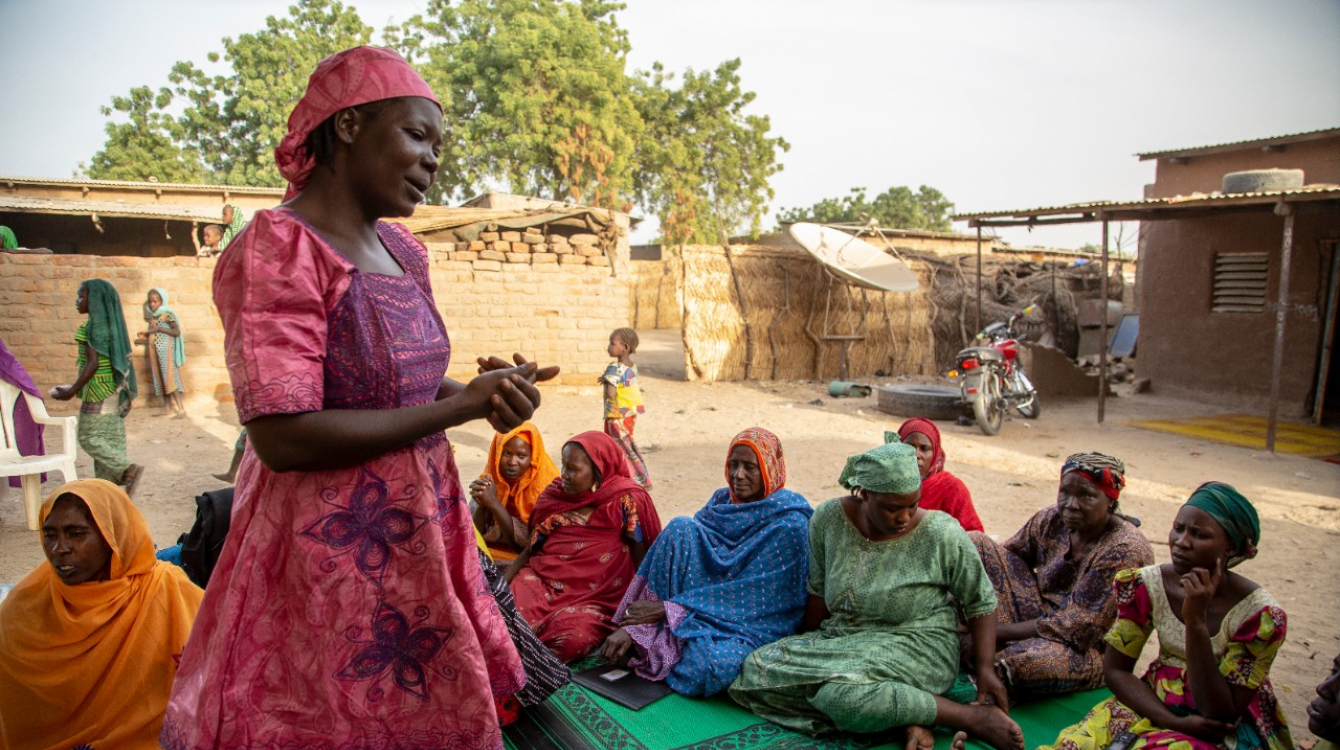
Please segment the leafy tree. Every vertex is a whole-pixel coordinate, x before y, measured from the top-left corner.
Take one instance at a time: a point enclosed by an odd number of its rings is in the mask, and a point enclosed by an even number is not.
[[[101,107],[102,115],[110,117],[115,113],[126,115],[128,122],[109,121],[105,127],[108,138],[104,149],[93,156],[87,166],[87,173],[91,178],[139,181],[154,179],[161,182],[201,182],[207,178],[198,152],[181,147],[181,127],[165,108],[171,100],[171,94],[165,90],[155,95],[149,87],[135,87],[124,97],[114,97],[111,106]]]
[[[227,71],[210,76],[190,62],[178,62],[168,75],[172,88],[164,87],[154,96],[146,86],[134,89],[129,97],[116,97],[103,114],[128,114],[130,123],[109,123],[107,145],[90,160],[89,176],[114,178],[160,168],[156,161],[138,161],[153,156],[164,158],[173,173],[188,179],[213,181],[231,185],[272,186],[284,184],[273,161],[273,150],[286,131],[287,117],[305,89],[308,77],[320,60],[336,51],[369,42],[372,29],[363,23],[354,8],[345,6],[338,0],[299,0],[284,18],[268,17],[263,31],[223,39],[224,54],[209,53],[210,63],[227,62]]]
[[[744,113],[756,94],[742,90],[738,58],[721,63],[714,72],[687,70],[678,89],[670,86],[674,76],[666,73],[659,63],[638,79],[635,98],[647,129],[638,153],[637,188],[639,203],[659,217],[665,242],[672,244],[687,242],[720,243],[746,224],[757,235],[768,204],[774,194],[768,179],[782,168],[777,155],[790,149],[783,138],[769,136],[769,117]]]
[[[950,231],[953,205],[939,190],[923,185],[915,193],[905,186],[892,187],[869,201],[865,188],[853,188],[846,197],[825,199],[807,208],[796,208],[783,211],[778,218],[783,223],[804,222],[827,223],[861,223],[873,219],[886,228],[919,229],[937,231]]]
[[[642,121],[629,94],[631,82],[625,71],[629,41],[612,16],[623,5],[603,0],[458,0],[430,0],[427,12],[388,32],[388,38],[412,56],[445,105],[447,126],[440,178],[444,190],[476,191],[489,184],[506,183],[512,191],[628,210],[635,146],[642,134]]]

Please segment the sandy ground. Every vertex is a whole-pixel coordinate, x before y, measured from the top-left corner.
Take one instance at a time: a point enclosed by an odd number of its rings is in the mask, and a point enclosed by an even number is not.
[[[1123,423],[1131,419],[1180,417],[1216,413],[1207,406],[1146,395],[1110,399],[1106,424],[1097,426],[1093,401],[1048,402],[1039,421],[1009,420],[997,437],[985,437],[974,427],[940,423],[950,469],[968,485],[989,534],[1007,538],[1034,512],[1054,501],[1059,464],[1071,452],[1096,450],[1123,458],[1128,468],[1128,486],[1122,498],[1125,511],[1139,517],[1161,563],[1168,560],[1166,533],[1178,507],[1196,485],[1211,478],[1233,484],[1255,502],[1264,520],[1261,555],[1237,570],[1270,590],[1289,614],[1289,635],[1271,674],[1297,740],[1308,738],[1304,709],[1340,646],[1340,465],[1140,431]],[[684,382],[682,356],[674,332],[647,332],[638,356],[647,406],[637,430],[654,481],[654,496],[664,519],[694,512],[723,481],[726,442],[741,429],[757,424],[778,433],[787,455],[789,486],[816,503],[840,493],[836,480],[846,456],[874,445],[901,420],[874,410],[874,399],[831,399],[824,383],[698,384]],[[196,399],[186,421],[154,416],[155,409],[138,407],[127,420],[131,459],[148,467],[136,497],[160,546],[170,545],[193,522],[195,495],[221,486],[210,474],[226,469],[238,429],[232,405]],[[547,388],[537,420],[555,457],[565,436],[600,427],[600,394],[592,388]],[[43,560],[37,537],[25,530],[18,492],[5,488],[0,496],[0,582],[15,582]],[[482,469],[491,434],[483,422],[450,431],[464,477]],[[81,453],[80,476],[91,476],[91,461]]]

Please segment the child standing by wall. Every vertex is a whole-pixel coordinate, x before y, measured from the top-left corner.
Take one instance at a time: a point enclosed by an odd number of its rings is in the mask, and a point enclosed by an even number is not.
[[[636,351],[639,340],[636,332],[630,328],[619,328],[612,332],[609,338],[608,354],[615,359],[607,368],[600,380],[604,388],[604,431],[620,445],[628,459],[634,480],[646,489],[651,490],[651,481],[644,461],[638,450],[633,434],[637,415],[645,412],[641,392],[637,382],[637,369],[631,358]]]

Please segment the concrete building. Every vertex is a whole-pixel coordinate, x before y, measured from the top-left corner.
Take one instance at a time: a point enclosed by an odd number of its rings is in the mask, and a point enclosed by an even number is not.
[[[985,227],[1080,222],[1140,221],[1141,226],[1137,296],[1141,327],[1135,371],[1157,390],[1223,406],[1293,419],[1333,422],[1340,417],[1340,366],[1333,354],[1340,278],[1340,128],[1284,136],[1140,154],[1139,159],[1156,161],[1156,177],[1141,201],[1092,203],[961,215],[956,218]],[[1303,170],[1304,186],[1239,193],[1222,192],[1224,174],[1259,169]]]

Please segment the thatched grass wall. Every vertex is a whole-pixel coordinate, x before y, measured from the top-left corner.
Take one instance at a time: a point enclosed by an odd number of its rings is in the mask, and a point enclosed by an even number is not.
[[[892,293],[862,290],[839,281],[829,284],[829,277],[811,257],[801,250],[736,245],[727,250],[719,246],[690,246],[679,249],[683,267],[683,335],[690,378],[708,381],[756,379],[831,379],[839,376],[842,342],[824,340],[825,335],[859,338],[848,343],[848,376],[868,379],[876,373],[927,375],[936,371],[930,304],[925,288],[912,293]],[[928,282],[926,264],[912,262],[913,269]]]
[[[664,260],[646,261],[636,260],[631,262],[629,319],[632,327],[638,330],[671,329],[680,329],[682,322],[682,302],[680,291],[682,264],[679,257],[666,253]]]

